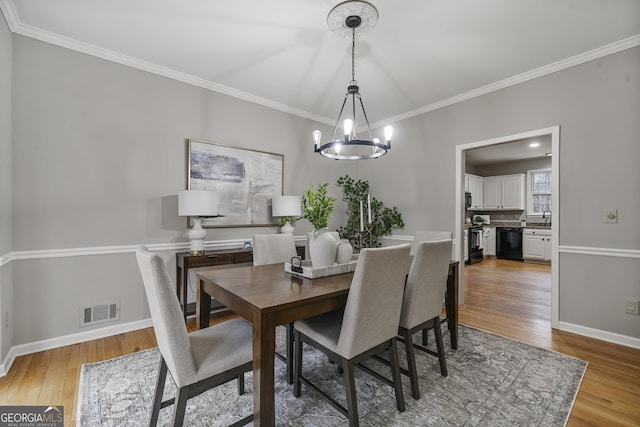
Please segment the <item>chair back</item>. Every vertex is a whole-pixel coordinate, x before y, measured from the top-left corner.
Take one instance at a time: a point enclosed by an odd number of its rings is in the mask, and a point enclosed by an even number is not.
[[[155,334],[159,349],[175,382],[179,387],[192,383],[196,375],[195,365],[191,351],[190,342],[184,319],[183,314],[164,262],[159,255],[151,252],[145,246],[139,246],[136,252],[137,261],[142,277],[152,319]]]
[[[292,234],[287,233],[282,234],[262,234],[253,236],[253,262],[254,266],[287,262],[297,255],[294,238]]]
[[[441,313],[444,295],[446,288],[452,244],[452,240],[442,240],[438,241],[425,241],[419,242],[410,268],[404,292],[400,322],[400,326],[409,329],[435,317]]]
[[[416,231],[415,233],[411,251],[411,256],[415,255],[416,248],[418,243],[424,241],[432,241],[449,240],[453,240],[453,233],[448,231]]]
[[[405,281],[407,260],[410,250],[410,244],[403,244],[381,248],[371,248],[363,249],[360,253],[352,281],[344,312],[343,321],[337,345],[337,353],[344,357],[350,358],[392,338],[397,335]]]

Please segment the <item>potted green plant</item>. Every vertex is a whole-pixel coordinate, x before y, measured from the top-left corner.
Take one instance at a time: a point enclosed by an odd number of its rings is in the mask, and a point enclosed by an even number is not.
[[[404,228],[402,216],[395,205],[391,208],[385,207],[383,202],[370,195],[370,189],[368,181],[360,179],[356,181],[347,174],[338,178],[337,185],[343,189],[343,199],[347,204],[347,223],[337,229],[341,239],[348,239],[357,251],[369,247],[382,247],[382,236],[390,234],[394,228]],[[367,210],[367,216],[362,215],[362,209]]]
[[[328,195],[328,188],[329,182],[317,186],[317,191],[312,183],[303,194],[302,203],[302,217],[310,222],[313,226],[314,230],[309,241],[309,253],[313,267],[322,267],[330,265],[334,263],[337,247],[337,241],[328,231],[329,223],[333,212],[336,199]]]

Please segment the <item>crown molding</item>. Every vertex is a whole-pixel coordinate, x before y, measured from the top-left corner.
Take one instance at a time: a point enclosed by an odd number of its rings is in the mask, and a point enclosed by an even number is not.
[[[0,0],[0,7],[6,16],[10,30],[14,33],[96,57],[151,73],[216,92],[300,117],[329,125],[334,124],[331,119],[242,91],[166,67],[123,54],[29,25],[21,22],[13,4],[13,0]]]
[[[4,14],[10,29],[14,33],[32,38],[141,70],[240,99],[300,117],[333,126],[334,120],[242,91],[149,62],[132,57],[25,24],[21,22],[13,4],[13,0],[0,0],[0,8]],[[522,73],[410,111],[371,123],[371,127],[375,128],[414,117],[531,80],[640,45],[640,34],[622,40]]]
[[[634,36],[564,59],[560,61],[537,68],[502,80],[419,108],[383,120],[377,121],[371,124],[372,128],[384,126],[388,124],[400,121],[433,111],[503,89],[560,71],[597,59],[629,49],[640,45],[640,34]]]
[[[10,30],[13,32],[19,23],[19,18],[12,1],[8,0],[0,0],[0,9],[2,12],[8,25]]]

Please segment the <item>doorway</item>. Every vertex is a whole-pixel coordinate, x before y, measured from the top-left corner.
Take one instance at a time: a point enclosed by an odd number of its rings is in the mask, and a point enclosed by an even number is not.
[[[559,256],[558,252],[560,207],[559,198],[559,160],[560,126],[551,127],[535,130],[456,146],[456,186],[455,235],[456,243],[459,250],[458,258],[461,262],[460,277],[460,303],[464,304],[464,259],[463,255],[464,227],[464,215],[465,209],[464,200],[465,152],[472,149],[501,144],[524,139],[546,136],[551,136],[552,156],[552,203],[555,219],[552,223],[551,274],[552,278],[551,293],[551,324],[552,328],[558,329],[559,317]]]

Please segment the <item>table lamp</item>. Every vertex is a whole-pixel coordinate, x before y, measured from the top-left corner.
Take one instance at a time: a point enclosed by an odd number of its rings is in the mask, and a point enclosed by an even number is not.
[[[217,192],[205,190],[184,190],[179,192],[178,197],[178,215],[191,217],[191,221],[193,222],[193,226],[189,232],[191,255],[204,255],[204,240],[206,236],[206,232],[202,227],[202,221],[204,217],[217,216],[217,206],[219,203],[219,196]]]
[[[281,228],[281,233],[289,233],[293,234],[294,228],[291,222],[301,215],[301,196],[277,196],[272,199],[272,217],[280,217],[284,224]]]

